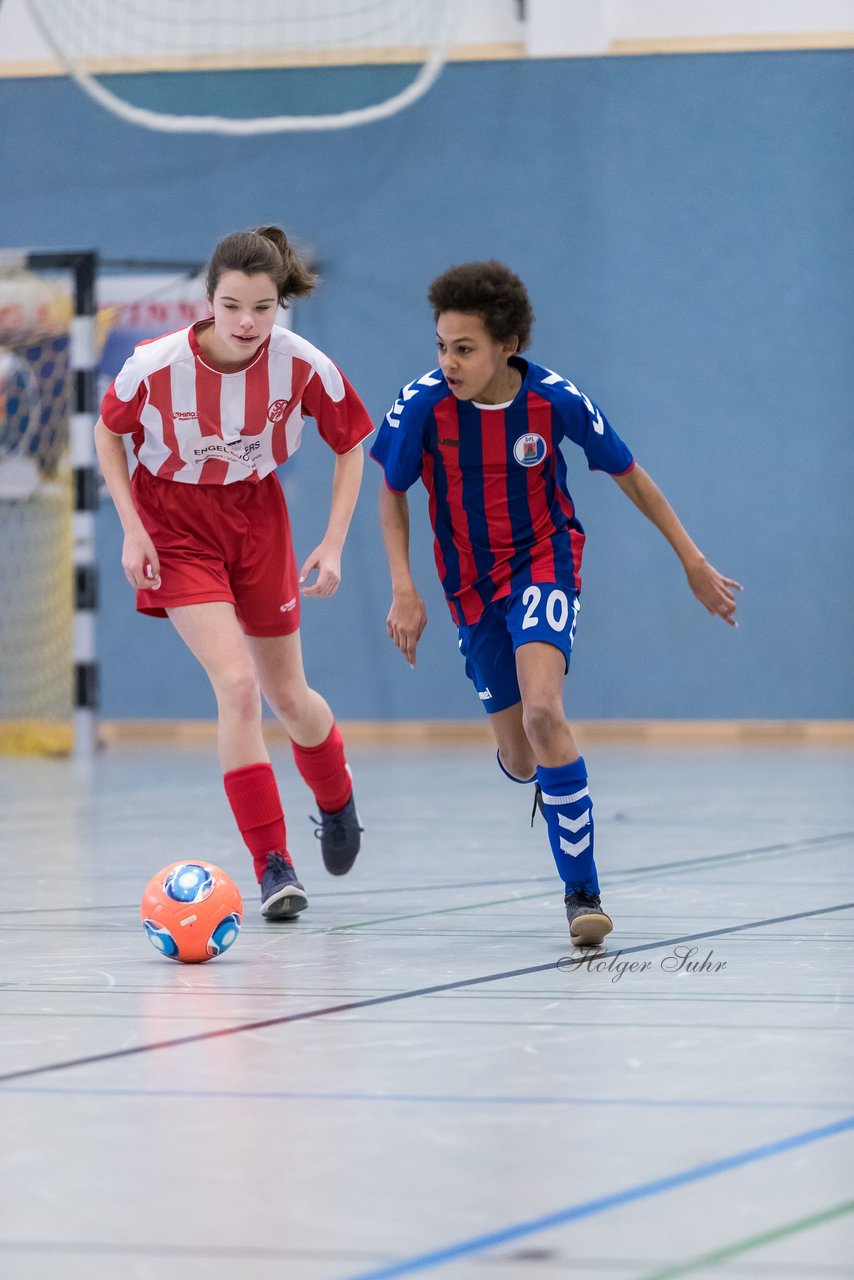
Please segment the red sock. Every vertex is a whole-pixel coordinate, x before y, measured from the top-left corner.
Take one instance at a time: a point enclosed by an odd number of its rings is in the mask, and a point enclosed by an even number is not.
[[[297,769],[313,793],[320,807],[327,812],[336,812],[345,806],[353,793],[352,781],[345,757],[343,740],[335,723],[324,742],[314,747],[304,747],[292,741],[292,747]]]
[[[280,797],[272,766],[268,763],[257,763],[225,773],[223,781],[227,797],[243,839],[252,856],[256,877],[260,883],[266,864],[266,855],[274,850],[286,854],[286,830]]]

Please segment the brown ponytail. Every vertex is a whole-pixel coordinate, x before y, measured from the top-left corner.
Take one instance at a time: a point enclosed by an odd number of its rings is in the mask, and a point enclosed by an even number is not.
[[[217,244],[209,263],[206,281],[208,296],[212,299],[223,273],[230,270],[239,271],[247,275],[267,274],[276,286],[279,305],[286,306],[288,297],[306,297],[314,288],[316,277],[305,261],[290,243],[284,231],[277,226],[264,226],[253,230],[234,233],[226,237]]]

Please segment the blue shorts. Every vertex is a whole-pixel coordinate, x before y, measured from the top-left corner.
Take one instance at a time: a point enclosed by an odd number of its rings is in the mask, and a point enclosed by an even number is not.
[[[521,645],[533,642],[544,642],[558,648],[564,655],[568,671],[580,605],[577,591],[552,582],[530,585],[490,604],[475,625],[459,627],[459,648],[466,660],[466,674],[472,682],[487,714],[494,714],[522,701],[516,670],[515,652]]]

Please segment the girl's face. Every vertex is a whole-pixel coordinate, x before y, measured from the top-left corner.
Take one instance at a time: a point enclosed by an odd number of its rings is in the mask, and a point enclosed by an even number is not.
[[[234,270],[223,272],[212,298],[208,298],[215,318],[212,330],[208,330],[209,354],[221,363],[242,363],[251,358],[270,335],[274,323],[278,305],[276,284],[264,273],[250,275]]]
[[[451,390],[458,399],[500,404],[511,398],[510,389],[516,377],[507,361],[517,348],[517,339],[500,343],[489,334],[480,316],[468,313],[448,311],[440,314],[437,321],[437,339],[439,364]]]

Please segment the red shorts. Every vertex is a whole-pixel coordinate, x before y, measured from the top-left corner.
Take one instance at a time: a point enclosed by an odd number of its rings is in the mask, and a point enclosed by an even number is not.
[[[225,485],[199,485],[159,479],[139,464],[132,475],[132,493],[137,511],[156,548],[160,560],[161,588],[137,591],[136,610],[152,616],[166,617],[168,608],[210,602],[231,602],[245,634],[256,636],[277,636],[295,633],[300,623],[300,595],[288,515],[282,488],[274,472],[257,482],[247,480]]]

